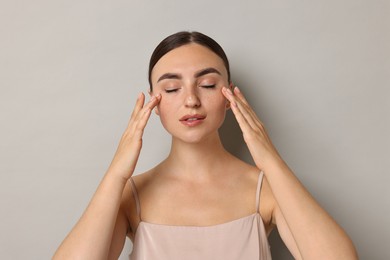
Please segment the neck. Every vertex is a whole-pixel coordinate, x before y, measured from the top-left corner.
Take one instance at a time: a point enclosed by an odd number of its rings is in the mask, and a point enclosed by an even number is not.
[[[216,134],[206,139],[196,143],[187,143],[175,138],[172,139],[172,144],[170,153],[165,162],[171,172],[185,178],[207,179],[217,174],[216,169],[221,169],[221,167],[231,155],[224,148],[217,132]]]

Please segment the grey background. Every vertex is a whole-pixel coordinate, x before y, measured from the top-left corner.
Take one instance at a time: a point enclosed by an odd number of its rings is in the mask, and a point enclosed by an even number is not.
[[[0,0],[0,7],[0,208],[0,259],[48,259],[82,213],[110,162],[139,92],[147,90],[147,63],[152,50],[163,37],[180,30],[198,30],[215,38],[225,49],[230,59],[233,79],[241,88],[267,127],[273,140],[283,157],[310,191],[346,230],[357,246],[361,259],[390,259],[388,247],[390,243],[389,138],[390,84],[390,28],[389,1],[372,0],[288,1],[138,1],[64,0],[8,1]],[[162,160],[169,149],[169,139],[155,114],[146,129],[144,146],[137,169],[141,173]],[[239,129],[230,114],[222,131],[227,148],[245,160],[252,161],[241,141]],[[275,259],[291,259],[274,231],[270,239]],[[121,259],[125,259],[132,247],[128,241]]]

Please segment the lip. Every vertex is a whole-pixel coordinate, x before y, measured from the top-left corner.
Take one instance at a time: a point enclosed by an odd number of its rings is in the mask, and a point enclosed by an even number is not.
[[[187,126],[195,126],[201,124],[206,117],[205,115],[197,114],[191,114],[193,115],[188,114],[190,115],[186,115],[179,119],[179,121],[183,124]]]

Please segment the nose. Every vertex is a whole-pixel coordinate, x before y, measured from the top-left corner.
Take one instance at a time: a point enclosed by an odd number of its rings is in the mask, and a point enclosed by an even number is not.
[[[201,103],[198,95],[196,90],[192,89],[190,90],[189,90],[186,96],[185,101],[185,106],[188,107],[200,107]]]

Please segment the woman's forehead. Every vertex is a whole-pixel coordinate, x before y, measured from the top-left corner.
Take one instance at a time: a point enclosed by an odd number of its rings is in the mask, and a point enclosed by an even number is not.
[[[198,71],[208,68],[214,68],[219,71],[220,71],[222,75],[226,75],[227,73],[225,66],[222,59],[216,54],[212,51],[201,45],[192,43],[177,48],[171,51],[166,54],[157,62],[152,71],[152,80],[154,83],[156,79],[163,74],[167,73],[190,74],[194,74]]]

